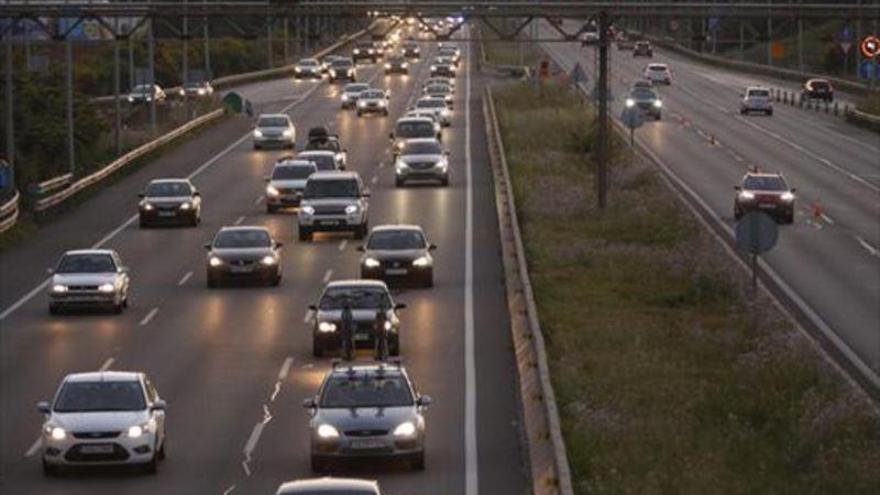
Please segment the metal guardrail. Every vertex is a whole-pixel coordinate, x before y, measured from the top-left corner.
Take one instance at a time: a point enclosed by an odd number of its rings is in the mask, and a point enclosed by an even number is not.
[[[0,206],[0,233],[4,232],[15,225],[19,216],[20,208],[19,210],[20,195],[18,191],[16,190],[12,198],[11,198]]]
[[[574,495],[573,485],[554,392],[551,381],[545,343],[539,320],[524,250],[503,142],[497,120],[491,88],[487,86],[483,98],[487,137],[495,184],[497,214],[499,223],[508,307],[511,319],[511,329],[518,372],[519,393],[524,421],[532,489],[532,495]]]
[[[73,173],[68,173],[63,175],[52,178],[36,184],[31,188],[30,193],[41,196],[61,188],[69,186],[73,180]]]
[[[218,109],[190,121],[150,142],[140,146],[116,159],[101,169],[72,183],[68,188],[34,202],[34,211],[41,212],[59,204],[77,193],[102,180],[118,170],[139,158],[159,148],[194,129],[223,115],[224,109]]]

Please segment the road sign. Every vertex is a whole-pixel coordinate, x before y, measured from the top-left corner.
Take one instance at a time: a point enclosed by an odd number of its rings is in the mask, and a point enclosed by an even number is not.
[[[625,107],[622,112],[621,116],[621,120],[628,129],[634,129],[643,125],[645,120],[644,113],[638,107],[632,106],[634,107]]]
[[[840,42],[839,44],[843,53],[846,54],[848,53],[852,45],[852,43],[848,42]]]
[[[12,170],[10,165],[4,160],[0,158],[0,194],[2,194],[12,187],[11,180],[12,174]]]
[[[842,28],[838,33],[836,37],[838,41],[843,42],[852,42],[854,38],[853,36],[853,32],[851,27],[847,25]]]
[[[709,18],[707,22],[707,26],[709,31],[714,33],[715,32],[719,29],[720,25],[720,19],[716,17],[711,17],[713,18]]]
[[[862,79],[871,80],[876,79],[880,79],[880,71],[878,71],[877,60],[867,59],[861,62],[859,66],[859,75]]]
[[[872,58],[880,56],[880,39],[876,36],[866,36],[860,44],[860,49],[864,57],[868,58]]]
[[[778,226],[775,220],[765,213],[760,211],[752,211],[743,216],[737,224],[735,230],[737,246],[742,250],[755,255],[769,251],[775,246],[778,239]]]

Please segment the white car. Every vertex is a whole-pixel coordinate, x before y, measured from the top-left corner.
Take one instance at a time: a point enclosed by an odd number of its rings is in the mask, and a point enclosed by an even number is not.
[[[429,110],[434,112],[435,116],[444,127],[451,125],[451,112],[448,107],[445,98],[441,97],[421,97],[416,103],[413,109],[418,110]]]
[[[266,177],[266,205],[267,213],[274,213],[280,208],[291,206],[296,206],[300,204],[308,177],[317,171],[317,166],[312,161],[298,160],[278,161],[274,166],[271,175]]]
[[[298,153],[295,158],[298,160],[308,161],[314,163],[318,171],[340,171],[345,169],[345,164],[340,154],[329,150],[309,150]]]
[[[740,109],[740,114],[745,114],[755,112],[759,112],[764,113],[771,117],[773,113],[773,107],[769,89],[761,87],[748,87],[742,97]]]
[[[387,90],[377,89],[369,89],[361,93],[358,99],[356,112],[358,117],[368,113],[378,113],[388,117],[389,113],[389,94]]]
[[[167,95],[163,89],[158,85],[143,84],[134,87],[127,97],[127,101],[131,104],[148,103],[154,100],[157,102],[161,102],[165,100]]]
[[[433,84],[445,84],[449,85],[453,92],[455,92],[456,82],[455,78],[438,76],[439,77],[432,77],[425,80],[422,87],[426,87]]]
[[[315,78],[323,78],[324,67],[317,59],[311,58],[303,59],[297,62],[294,67],[294,79]]]
[[[165,458],[165,403],[159,396],[154,386],[144,373],[104,371],[69,374],[64,378],[52,402],[37,403],[37,410],[45,415],[41,436],[43,472],[48,476],[55,475],[62,467],[105,465],[141,465],[150,473],[157,471],[157,462]]]
[[[644,78],[654,84],[662,84],[671,85],[671,72],[666,64],[658,63],[652,63],[647,65],[644,71]]]
[[[439,181],[442,186],[449,186],[449,152],[443,149],[439,141],[429,138],[405,140],[397,156],[395,163],[395,186],[402,187],[410,180],[426,180]]]
[[[341,95],[341,109],[354,108],[361,93],[371,88],[368,83],[349,83],[344,86]]]
[[[108,307],[118,314],[128,305],[128,296],[130,284],[128,269],[122,265],[119,255],[114,250],[95,249],[93,250],[77,250],[67,251],[61,258],[56,267],[52,271],[52,278],[49,287],[49,313],[55,315],[68,308],[99,307]]]
[[[294,125],[289,116],[285,114],[261,114],[257,120],[255,128],[253,132],[253,145],[254,149],[259,149],[270,146],[277,146],[294,149],[296,140],[296,130]]]

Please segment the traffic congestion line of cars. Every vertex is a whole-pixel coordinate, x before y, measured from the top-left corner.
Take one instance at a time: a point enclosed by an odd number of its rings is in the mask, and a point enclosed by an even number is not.
[[[407,305],[396,301],[390,287],[405,285],[433,288],[436,247],[420,225],[390,224],[369,228],[370,192],[357,172],[346,170],[347,152],[336,135],[319,126],[311,128],[303,151],[277,159],[265,181],[265,202],[267,214],[295,207],[298,239],[304,242],[325,231],[351,231],[356,239],[364,239],[358,264],[360,279],[328,281],[312,310],[313,355],[320,358],[340,351],[347,317],[353,324],[352,340],[356,348],[372,349],[381,339],[387,342],[389,356],[402,355],[401,334],[405,329],[400,313]],[[62,468],[101,465],[137,465],[154,474],[166,454],[166,403],[145,373],[110,371],[69,374],[63,379],[52,401],[38,403],[37,410],[44,415],[40,451],[45,475],[57,475]],[[402,363],[396,359],[334,363],[314,396],[305,400],[311,434],[311,469],[320,474],[348,459],[402,460],[418,471],[425,468],[426,410],[432,398],[420,394]],[[446,42],[432,63],[431,78],[415,90],[419,98],[396,123],[389,142],[395,158],[395,184],[400,187],[411,181],[435,181],[448,186],[451,155],[441,144],[443,128],[451,125],[456,69],[462,61],[459,48]],[[96,305],[120,313],[128,304],[133,279],[117,252],[107,249],[66,251],[53,270],[48,293],[50,313]],[[222,226],[205,246],[206,285],[211,288],[235,282],[257,282],[275,287],[282,282],[282,245],[265,226],[256,225]],[[203,194],[186,178],[156,178],[146,185],[136,204],[141,228],[180,224],[198,227],[203,210]],[[356,46],[351,56],[324,60],[306,59],[295,65],[294,78],[356,79],[354,61],[387,59],[391,72],[421,61],[422,51],[414,40],[394,43],[383,40]],[[297,127],[288,114],[262,114],[256,119],[251,142],[255,150],[274,146],[296,150]],[[340,107],[357,109],[358,115],[374,110],[388,116],[391,94],[365,83],[350,82],[342,89]],[[283,483],[277,493],[318,493],[328,487],[342,487],[350,493],[381,494],[377,483],[365,480],[326,478]]]

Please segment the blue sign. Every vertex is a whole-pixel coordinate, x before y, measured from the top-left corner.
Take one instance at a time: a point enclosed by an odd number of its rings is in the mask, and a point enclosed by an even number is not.
[[[880,70],[878,70],[877,62],[874,60],[866,59],[861,62],[859,68],[859,76],[863,79],[869,80],[876,79],[880,79]]]
[[[716,17],[713,17],[708,19],[708,30],[711,32],[715,32],[719,29],[720,25],[720,19]]]
[[[11,168],[8,163],[4,160],[0,159],[0,191],[4,191],[12,187],[11,180]]]
[[[838,41],[847,42],[851,42],[853,39],[853,32],[850,26],[844,26],[841,30],[837,35]]]

